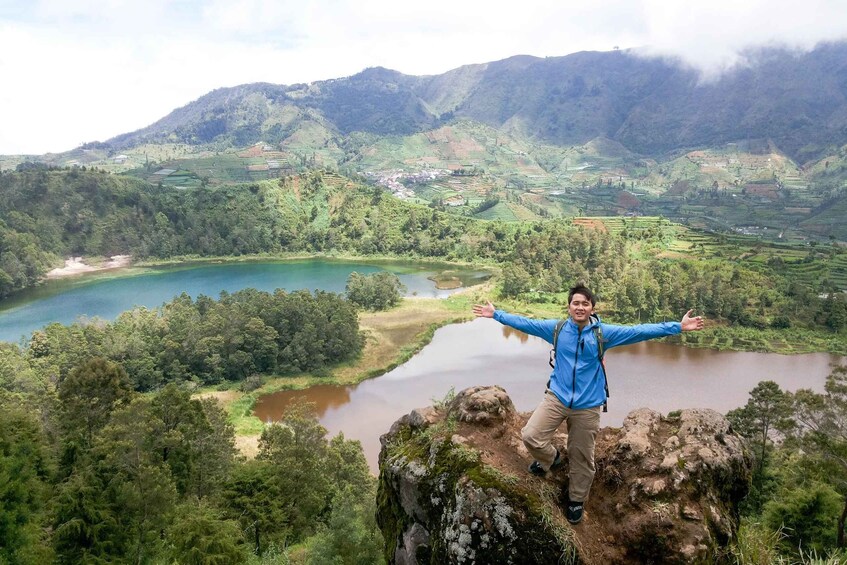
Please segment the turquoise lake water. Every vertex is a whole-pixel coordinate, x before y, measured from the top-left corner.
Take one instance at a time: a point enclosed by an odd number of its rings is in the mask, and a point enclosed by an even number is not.
[[[428,279],[437,269],[409,264],[370,264],[325,260],[303,260],[185,265],[181,266],[142,269],[132,276],[106,277],[95,275],[86,275],[69,280],[50,281],[42,286],[0,303],[0,340],[17,342],[21,339],[28,339],[32,332],[52,322],[69,324],[81,318],[100,318],[112,321],[122,312],[137,306],[158,307],[184,292],[195,298],[201,294],[217,298],[221,291],[231,292],[250,287],[266,291],[280,288],[290,291],[303,289],[343,292],[349,275],[354,271],[365,274],[385,270],[396,273],[407,289],[407,296],[445,297],[453,291],[437,289],[434,282]],[[458,273],[465,284],[471,284],[485,278],[485,273],[467,271]]]

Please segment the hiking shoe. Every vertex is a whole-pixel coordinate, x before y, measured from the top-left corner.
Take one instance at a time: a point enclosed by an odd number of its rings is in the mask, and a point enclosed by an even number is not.
[[[546,472],[538,461],[535,460],[529,465],[528,470],[531,474],[542,477],[546,475]]]
[[[578,502],[569,500],[567,504],[566,513],[566,518],[570,524],[578,524],[582,520],[583,514],[583,502]]]
[[[554,461],[551,465],[550,470],[554,470],[559,468],[563,465],[564,461],[563,460],[560,456],[560,453],[558,449],[556,451],[556,455],[554,459]]]
[[[536,460],[529,465],[528,470],[531,474],[542,477],[546,475],[546,472],[540,463]],[[560,456],[558,449],[557,448],[556,453],[554,461],[550,466],[550,470],[556,469],[562,466],[563,462]]]

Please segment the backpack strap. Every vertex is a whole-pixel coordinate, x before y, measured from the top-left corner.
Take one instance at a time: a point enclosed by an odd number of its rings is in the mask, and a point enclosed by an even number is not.
[[[551,368],[555,368],[555,358],[558,340],[558,336],[567,320],[565,319],[560,319],[557,323],[554,330],[553,337],[553,345],[550,351],[549,364]],[[548,390],[550,387],[551,381],[549,378],[546,387]]]
[[[553,337],[553,343],[552,348],[550,352],[549,364],[551,368],[555,368],[555,357],[557,346],[559,334],[563,327],[566,322],[566,319],[560,319],[557,323],[554,330]]]
[[[597,343],[598,353],[598,358],[603,371],[604,379],[604,383],[606,398],[610,398],[607,373],[604,360],[605,346],[605,342],[603,338],[602,328],[598,321],[592,328]],[[607,412],[607,401],[604,401],[603,408],[603,412]]]

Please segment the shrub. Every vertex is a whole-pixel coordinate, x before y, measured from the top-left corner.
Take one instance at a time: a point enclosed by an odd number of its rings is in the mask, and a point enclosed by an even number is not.
[[[363,308],[370,310],[385,310],[398,304],[406,288],[395,274],[384,271],[368,275],[363,275],[357,272],[350,273],[346,287],[347,299]]]
[[[264,380],[262,376],[257,374],[254,374],[247,377],[241,382],[239,387],[242,392],[248,393],[256,390],[262,387],[264,383]]]
[[[780,544],[787,550],[796,554],[801,550],[822,553],[835,547],[837,521],[841,508],[841,499],[831,486],[820,483],[813,484],[786,491],[782,495],[766,504],[763,513],[765,524],[773,530],[782,529],[785,535]]]

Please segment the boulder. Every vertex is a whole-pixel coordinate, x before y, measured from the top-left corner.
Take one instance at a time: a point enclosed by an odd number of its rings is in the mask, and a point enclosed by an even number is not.
[[[417,410],[399,419],[381,439],[380,466],[377,519],[386,542],[385,557],[392,564],[615,563],[707,563],[724,553],[736,530],[739,503],[749,488],[751,461],[741,439],[733,433],[723,415],[706,409],[684,410],[664,416],[647,408],[630,412],[621,428],[604,428],[599,432],[595,460],[598,469],[582,523],[573,527],[565,521],[563,507],[567,497],[567,465],[541,479],[526,472],[530,460],[519,436],[529,414],[518,414],[505,391],[499,387],[476,387],[462,391],[445,407]],[[561,432],[553,442],[565,454],[566,436]]]

